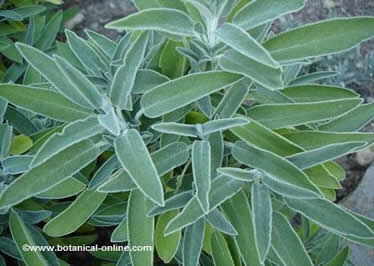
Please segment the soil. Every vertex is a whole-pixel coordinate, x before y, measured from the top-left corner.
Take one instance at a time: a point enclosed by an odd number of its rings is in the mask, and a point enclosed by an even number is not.
[[[374,40],[370,40],[362,43],[359,47],[338,55],[332,55],[314,59],[312,64],[303,70],[303,72],[320,71],[336,71],[340,73],[337,76],[323,82],[329,84],[338,84],[345,87],[354,89],[364,97],[366,102],[374,102]],[[298,12],[283,17],[275,22],[272,28],[274,33],[287,30],[308,23],[312,23],[324,19],[336,17],[365,16],[374,16],[374,1],[366,0],[307,0],[305,8]],[[74,26],[75,31],[82,33],[83,29],[88,28],[105,34],[112,39],[116,39],[120,34],[117,32],[105,29],[104,25],[111,21],[128,15],[136,10],[130,0],[66,0],[65,7],[76,5],[80,6],[80,12],[79,17]],[[347,172],[347,177],[343,183],[344,188],[337,193],[337,200],[340,200],[348,195],[357,187],[367,168],[359,165],[352,154],[339,160]],[[374,132],[374,122],[365,128],[364,131]]]

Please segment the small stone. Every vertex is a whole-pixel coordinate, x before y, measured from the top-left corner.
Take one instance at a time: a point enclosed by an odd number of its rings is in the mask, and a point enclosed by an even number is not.
[[[361,165],[362,166],[367,166],[374,162],[374,147],[373,147],[366,149],[357,153],[356,154],[355,158],[356,158],[357,163]]]

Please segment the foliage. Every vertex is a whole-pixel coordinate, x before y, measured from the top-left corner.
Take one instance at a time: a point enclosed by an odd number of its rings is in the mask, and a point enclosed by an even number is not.
[[[0,83],[0,95],[3,99],[1,134],[2,191],[0,205],[3,235],[0,239],[0,249],[6,254],[29,265],[65,265],[68,258],[52,252],[25,252],[22,245],[70,244],[78,245],[95,243],[101,230],[113,228],[110,238],[113,243],[135,246],[150,246],[157,251],[91,252],[97,265],[155,265],[160,259],[164,264],[204,265],[345,265],[349,255],[345,240],[374,247],[374,221],[334,204],[336,190],[346,175],[334,159],[365,148],[374,142],[374,134],[359,132],[373,117],[373,104],[365,104],[358,94],[346,88],[313,84],[332,73],[313,73],[310,77],[299,76],[300,66],[307,64],[310,58],[345,51],[374,36],[373,17],[340,18],[303,26],[272,37],[268,27],[275,18],[302,8],[303,0],[223,1],[166,0],[136,1],[138,13],[110,23],[107,27],[128,32],[117,42],[89,30],[85,39],[70,31],[66,31],[67,43],[57,43],[57,49],[47,49],[20,39],[16,45],[17,51],[27,63],[22,84]]]

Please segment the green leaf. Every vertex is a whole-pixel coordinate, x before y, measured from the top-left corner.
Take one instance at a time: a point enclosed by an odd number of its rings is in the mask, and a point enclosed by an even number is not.
[[[270,55],[270,53],[266,50],[249,34],[243,29],[233,24],[226,23],[217,30],[217,34],[220,40],[241,54],[257,62],[268,66],[274,68],[280,68],[279,63],[274,60]]]
[[[185,73],[186,63],[186,58],[177,51],[178,46],[179,47],[183,47],[183,43],[171,40],[168,40],[164,46],[160,56],[159,63],[159,65],[161,69],[162,74],[164,74],[172,79],[174,79],[180,77]]]
[[[44,163],[30,170],[11,183],[3,192],[0,199],[0,205],[2,208],[12,206],[47,190],[61,183],[66,180],[86,166],[95,159],[107,148],[105,144],[101,143],[94,143],[90,140],[86,140],[73,145],[57,154]]]
[[[70,90],[75,91],[76,97],[75,101],[81,102],[81,100],[89,104],[92,109],[100,109],[103,105],[103,95],[99,92],[97,87],[84,75],[77,69],[66,60],[58,56],[54,56],[55,60],[58,67],[60,71],[65,76],[63,76],[70,85]],[[86,106],[86,104],[83,105]]]
[[[192,167],[194,180],[194,184],[196,192],[196,197],[198,200],[201,207],[206,214],[209,210],[209,194],[211,186],[211,149],[210,145],[208,141],[195,141],[192,146]]]
[[[11,210],[10,213],[9,223],[12,236],[17,246],[18,251],[26,265],[34,266],[39,265],[60,265],[57,263],[57,259],[54,254],[52,256],[46,252],[36,251],[30,251],[24,250],[25,247],[30,248],[43,244],[48,246],[48,243],[43,239],[41,244],[38,240],[42,237],[40,233],[30,226],[25,223],[20,216],[15,210]],[[56,261],[51,260],[51,256],[54,260]]]
[[[217,176],[213,181],[211,185],[211,191],[209,195],[210,210],[212,210],[237,193],[242,188],[243,182],[235,180],[229,177],[223,176]],[[178,214],[175,218],[170,221],[166,228],[165,234],[170,234],[179,230],[195,222],[200,218],[204,216],[204,212],[195,196],[186,204],[182,212]]]
[[[106,28],[118,30],[152,30],[164,32],[177,35],[186,36],[194,36],[194,31],[193,22],[189,16],[183,12],[178,10],[173,9],[159,8],[152,8],[150,9],[146,9],[118,20],[112,22],[106,25]]]
[[[87,29],[85,32],[91,41],[103,52],[110,58],[112,58],[115,52],[117,45],[117,43],[108,38],[104,35],[98,33]]]
[[[374,238],[374,232],[366,225],[357,218],[343,208],[327,200],[323,199],[310,199],[306,200],[298,199],[285,199],[288,206],[327,230],[331,231],[331,232],[345,236],[351,236],[363,238]],[[335,221],[339,221],[338,223]]]
[[[0,127],[0,141],[1,139],[0,146],[0,158],[2,159],[6,158],[9,154],[10,149],[12,141],[13,131],[13,127],[10,126],[6,124],[1,124]]]
[[[52,237],[60,237],[74,232],[89,219],[94,212],[99,208],[101,204],[105,199],[107,195],[105,193],[101,193],[91,190],[86,190],[79,195],[67,208],[52,219],[43,227],[43,231],[48,235]]]
[[[181,192],[173,196],[172,196],[165,201],[165,205],[164,207],[156,206],[151,209],[147,215],[148,216],[153,216],[162,214],[167,212],[170,211],[179,209],[183,207],[191,200],[192,196],[191,191],[187,191],[185,192]]]
[[[143,140],[138,131],[134,129],[129,129],[121,136],[116,139],[114,145],[116,154],[122,166],[128,173],[132,179],[132,180],[145,195],[148,198],[157,204],[163,206],[164,204],[164,194],[162,185],[156,168],[143,141]]]
[[[263,265],[260,258],[255,238],[254,226],[252,220],[252,215],[248,201],[248,199],[243,191],[239,192],[235,196],[228,200],[223,204],[223,209],[226,215],[232,224],[236,229],[238,231],[238,235],[234,237],[236,243],[240,251],[241,257],[246,265],[256,266]]]
[[[35,197],[43,199],[59,199],[68,198],[78,194],[83,191],[86,187],[86,184],[80,181],[76,178],[69,178],[61,183],[55,186],[54,186],[50,189],[35,196]]]
[[[229,247],[225,239],[222,234],[218,232],[214,232],[211,239],[212,255],[214,263],[214,265],[219,266],[233,266],[235,265],[232,257],[230,251]]]
[[[299,168],[302,169],[307,169],[325,162],[330,161],[336,159],[345,155],[359,150],[368,144],[365,142],[347,142],[345,143],[341,143],[328,145],[324,147],[296,154],[287,158],[291,162]]]
[[[51,47],[54,43],[58,34],[63,26],[63,18],[64,14],[63,14],[62,10],[58,10],[52,17],[48,19],[48,23],[47,24],[42,31],[38,40],[34,45],[35,47],[44,51],[51,48]],[[37,24],[38,22],[34,23]]]
[[[169,81],[169,78],[155,71],[148,69],[142,69],[144,70],[139,70],[136,75],[135,83],[133,87],[133,93],[138,94],[142,94],[157,86],[166,82]]]
[[[218,168],[217,171],[219,173],[226,176],[230,177],[239,181],[250,182],[254,181],[259,178],[260,178],[260,176],[257,170],[247,170],[239,168],[225,167],[221,168]]]
[[[88,45],[87,41],[78,36],[77,34],[69,30],[66,30],[65,33],[70,48],[73,53],[78,59],[88,72],[99,77],[101,76],[101,71],[106,71],[106,66],[100,59],[98,55],[93,48]]]
[[[337,75],[338,74],[337,72],[329,71],[319,71],[321,72],[316,72],[308,74],[303,75],[298,77],[293,80],[292,79],[289,83],[290,86],[298,86],[310,84],[323,79],[331,78]]]
[[[144,112],[146,116],[153,118],[157,117],[178,109],[220,90],[230,85],[239,79],[239,75],[218,71],[191,74],[162,84],[147,92],[142,98],[141,103]]]
[[[242,126],[243,126],[249,123],[248,119],[247,119],[243,117],[234,118],[220,119],[208,121],[208,122],[203,124],[202,127],[203,135],[209,135],[216,132],[223,131],[224,131],[233,127]]]
[[[243,75],[249,78],[263,86],[269,89],[273,90],[277,90],[283,88],[282,73],[282,69],[278,68],[276,69],[260,63],[244,56],[240,53],[234,50],[229,50],[220,58],[219,63],[223,70],[234,73]]]
[[[134,85],[138,70],[143,62],[148,42],[148,34],[143,33],[137,38],[129,49],[126,53],[124,60],[124,64],[119,67],[115,75],[111,85],[110,94],[113,104],[118,106],[126,110],[131,110],[132,108],[129,102]]]
[[[322,148],[328,145],[333,144],[349,142],[360,142],[358,141],[366,142],[370,144],[374,142],[374,133],[352,132],[343,133],[335,132],[311,131],[289,131],[291,132],[286,132],[283,136],[307,150],[311,150],[315,149]]]
[[[282,214],[275,212],[273,215],[273,222],[272,245],[273,249],[283,263],[288,266],[288,265],[293,266],[308,265],[312,266],[313,264],[301,240],[293,229],[291,225],[288,221]]]
[[[102,133],[103,133],[103,129],[100,125],[95,117],[89,117],[83,120],[78,120],[66,125],[61,132],[57,132],[52,135],[48,139],[40,148],[35,155],[31,166],[35,167],[39,165],[58,153],[71,146],[81,141]]]
[[[13,104],[25,109],[35,112],[60,121],[73,121],[87,117],[91,114],[89,110],[72,103],[62,96],[54,92],[21,85],[9,84],[0,84],[0,96],[6,99]]]
[[[164,232],[165,228],[169,221],[177,215],[179,211],[170,211],[159,216],[157,222],[155,232],[155,247],[157,251],[158,256],[161,258],[164,263],[169,263],[174,257],[178,249],[181,237],[181,232],[179,231],[172,234],[168,236],[164,236]]]
[[[269,175],[270,175],[279,182],[291,185],[306,191],[318,197],[320,193],[317,187],[314,186],[303,172],[291,163],[285,159],[269,151],[255,147],[251,145],[251,146],[243,142],[237,142],[232,149],[232,153],[235,159],[244,164],[259,170],[263,171]]]
[[[124,192],[131,191],[137,188],[137,185],[133,182],[131,177],[130,176],[127,171],[121,169],[112,175],[105,181],[96,188],[100,192],[107,193],[111,193]]]
[[[208,213],[205,217],[206,221],[215,229],[225,234],[230,235],[238,235],[238,233],[234,227],[230,222],[225,216],[225,215],[218,210],[218,208],[217,208]]]
[[[264,262],[270,249],[271,245],[272,223],[272,212],[271,194],[267,187],[260,183],[254,183],[251,187],[251,193],[252,215],[252,221],[254,228],[254,233],[256,242],[256,246],[258,249],[260,260]]]
[[[218,117],[223,118],[229,118],[233,116],[234,116],[246,98],[247,98],[249,90],[249,86],[245,86],[239,85],[241,83],[237,83],[238,85],[235,84],[232,88],[227,89],[225,95],[217,107],[215,111]]]
[[[214,133],[209,135],[207,139],[210,145],[211,149],[211,170],[212,178],[215,178],[217,175],[217,168],[221,167],[223,162],[224,156],[224,137],[222,132],[216,132]]]
[[[373,27],[374,23],[374,18],[370,17],[356,17],[352,18],[337,18],[306,25],[289,31],[276,36],[264,43],[265,48],[270,51],[271,55],[277,60],[282,61],[288,61],[304,59],[312,57],[326,55],[343,51],[352,48],[361,42],[373,37],[374,33]]]
[[[33,156],[25,155],[17,155],[15,156],[10,156],[5,159],[2,161],[3,173],[6,174],[16,175],[17,174],[21,174],[25,172],[29,169]]]
[[[125,217],[112,232],[110,241],[115,243],[118,242],[123,242],[128,241],[127,222],[127,217]]]
[[[199,133],[195,125],[184,124],[180,123],[170,122],[160,122],[162,123],[158,123],[151,126],[153,130],[155,130],[162,133],[169,134],[173,134],[181,136],[192,137],[198,137]]]
[[[281,91],[282,93],[296,102],[315,102],[333,100],[354,98],[359,97],[359,94],[349,89],[330,86],[314,85],[304,85],[300,86],[294,86],[286,88]]]
[[[346,99],[342,100],[335,100],[319,102],[307,103],[283,104],[269,104],[256,106],[248,110],[248,116],[257,121],[270,128],[278,128],[301,125],[313,122],[316,122],[331,119],[337,117],[354,108],[361,102],[361,99]]]
[[[183,261],[183,265],[188,266],[198,266],[199,264],[200,253],[201,253],[203,246],[204,235],[205,229],[205,223],[203,219],[201,219],[189,226],[184,230],[182,250]]]
[[[158,0],[133,0],[134,5],[135,3],[136,8],[140,10],[152,8],[156,8],[161,6]]]
[[[321,125],[318,129],[322,131],[348,132],[356,131],[361,129],[371,121],[374,119],[373,112],[374,114],[374,102],[369,104],[363,104],[352,110],[344,115],[337,118],[328,123]]]
[[[26,152],[33,146],[33,142],[31,138],[27,136],[22,135],[18,135],[13,138],[10,148],[10,154],[15,155],[17,155],[22,154]]]
[[[239,12],[233,17],[233,22],[246,30],[252,29],[258,26],[266,23],[271,22],[279,17],[284,15],[298,10],[304,7],[304,0],[289,0],[285,1],[271,0],[264,0],[260,1],[250,1],[250,3],[241,8]]]
[[[303,151],[301,147],[294,143],[290,141],[281,135],[267,128],[253,119],[248,124],[230,129],[231,132],[245,142],[250,145],[254,145],[258,147],[272,152],[278,155],[282,156],[286,156],[294,154]]]
[[[151,206],[151,202],[146,198],[142,192],[138,190],[131,191],[130,197],[128,203],[128,226],[129,246],[150,246],[151,250],[141,252],[135,251],[130,253],[132,265],[137,266],[153,266],[154,224],[154,217],[147,217],[146,214]]]
[[[347,261],[350,255],[350,251],[349,247],[346,247],[339,251],[339,252],[333,259],[328,262],[326,266],[344,266],[346,261]]]

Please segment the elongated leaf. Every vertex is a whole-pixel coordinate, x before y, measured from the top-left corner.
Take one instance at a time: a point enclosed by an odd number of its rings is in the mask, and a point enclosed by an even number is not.
[[[160,215],[157,221],[155,232],[155,247],[159,256],[163,261],[165,263],[169,263],[173,258],[178,250],[181,237],[181,233],[180,231],[165,237],[164,232],[165,228],[169,221],[177,215],[179,211],[173,211]]]
[[[294,154],[303,151],[301,147],[294,143],[283,137],[279,134],[267,128],[261,124],[254,120],[251,120],[249,124],[243,126],[230,129],[232,133],[250,145],[255,145],[260,148],[265,149],[274,153],[281,156],[285,156]]]
[[[233,87],[228,89],[224,97],[221,101],[219,105],[217,107],[215,111],[221,119],[222,118],[230,118],[236,113],[247,96],[249,91],[249,87],[247,86],[238,86],[234,85]]]
[[[91,41],[100,49],[110,58],[112,58],[116,49],[117,43],[106,37],[106,36],[90,30],[86,30],[85,32]]]
[[[302,171],[292,164],[283,158],[271,152],[246,144],[243,142],[237,142],[233,148],[232,153],[235,159],[242,163],[254,168],[261,170],[265,172],[281,182],[287,183],[289,184],[311,192],[317,197],[319,197],[319,192],[317,188],[311,183],[306,175]]]
[[[280,67],[279,63],[274,60],[270,55],[270,53],[266,50],[253,38],[243,29],[233,24],[227,23],[218,29],[217,34],[221,41],[243,55],[257,62],[268,66],[274,68],[278,68]]]
[[[130,197],[128,203],[128,226],[129,246],[147,246],[153,249],[141,252],[133,251],[135,252],[130,252],[130,254],[132,265],[137,266],[153,266],[153,262],[154,224],[154,217],[147,217],[146,214],[151,206],[151,202],[146,198],[142,192],[138,190],[131,191]]]
[[[55,186],[54,186],[50,189],[35,196],[35,197],[43,199],[59,199],[68,198],[78,194],[86,188],[86,184],[80,181],[76,178],[69,178],[61,183]]]
[[[182,253],[183,257],[183,265],[190,266],[199,266],[199,260],[203,245],[205,227],[205,223],[203,219],[201,219],[196,222],[185,229],[183,239]]]
[[[33,158],[33,156],[25,155],[19,155],[17,156],[12,156],[8,157],[1,162],[2,164],[3,169],[2,169],[5,174],[10,174],[12,175],[21,174],[27,171],[30,167],[31,162]]]
[[[135,129],[130,129],[121,136],[116,139],[114,144],[116,153],[122,166],[128,173],[131,176],[132,180],[145,195],[157,204],[163,206],[164,202],[163,188],[156,168],[140,135]]]
[[[208,122],[202,125],[203,134],[205,135],[209,135],[216,132],[221,131],[223,131],[232,128],[232,127],[243,126],[249,123],[249,121],[243,117],[244,118],[232,118],[213,120]]]
[[[343,133],[334,132],[314,131],[291,131],[283,134],[286,138],[308,150],[311,150],[324,147],[330,144],[335,144],[340,143],[362,141],[371,144],[374,142],[374,134],[372,133],[351,132]]]
[[[239,79],[239,75],[218,71],[212,71],[201,73],[191,74],[178,79],[176,79],[160,85],[145,94],[142,99],[141,102],[145,115],[149,117],[157,117],[170,112],[187,105],[228,86]]]
[[[8,84],[0,84],[0,96],[6,99],[13,104],[23,108],[60,121],[73,121],[85,118],[92,114],[90,110],[81,107],[69,101],[62,96],[54,92],[20,85]]]
[[[281,76],[282,71],[280,68],[276,69],[260,63],[244,56],[240,53],[233,50],[229,50],[220,58],[219,63],[222,68],[226,71],[243,75],[253,80],[263,86],[269,89],[274,90],[280,89],[283,87],[282,74]]]
[[[55,60],[58,67],[63,74],[63,78],[69,83],[71,91],[76,91],[75,95],[71,95],[77,97],[77,99],[73,99],[79,103],[82,101],[89,104],[93,109],[98,109],[102,107],[103,103],[103,95],[99,92],[97,87],[84,75],[77,69],[66,60],[60,57],[55,56]],[[84,104],[85,107],[88,104]]]
[[[160,69],[161,67],[161,72],[172,79],[173,79],[177,78],[181,76],[185,73],[186,63],[187,62],[186,57],[181,54],[177,51],[178,47],[183,47],[183,43],[178,41],[168,40],[166,44],[164,46],[162,51],[160,55],[159,63]]]
[[[212,178],[214,178],[218,175],[217,172],[217,168],[221,167],[223,162],[224,156],[224,137],[222,132],[216,132],[214,133],[209,135],[207,139],[210,145],[211,149],[211,172]]]
[[[226,217],[217,208],[212,211],[205,217],[208,223],[217,230],[228,235],[238,235],[238,233],[234,227]]]
[[[314,166],[340,157],[358,150],[363,148],[368,143],[362,142],[349,142],[345,143],[333,144],[320,148],[304,152],[288,157],[288,160],[295,164],[298,168],[302,169],[306,169]]]
[[[96,188],[100,192],[108,193],[125,192],[133,190],[137,188],[137,186],[132,180],[132,179],[126,170],[121,169],[115,173],[105,181]]]
[[[165,206],[161,207],[160,206],[156,206],[151,209],[147,215],[148,216],[153,216],[157,215],[162,214],[169,211],[176,210],[183,207],[191,200],[192,196],[192,195],[191,191],[185,191],[187,192],[182,192],[175,195],[169,198],[165,201]]]
[[[241,192],[236,194],[235,196],[228,200],[223,204],[223,209],[226,215],[232,224],[237,230],[238,234],[234,239],[240,251],[242,260],[244,261],[246,265],[262,265],[257,246],[255,238],[254,226],[252,220],[252,214],[248,203],[248,199],[242,190]]]
[[[232,178],[240,181],[249,182],[255,181],[257,179],[261,176],[257,170],[247,170],[239,168],[223,167],[224,168],[219,168],[218,167],[217,172],[221,174]]]
[[[159,0],[135,0],[133,1],[136,7],[140,10],[152,8],[156,8],[161,6],[159,2]]]
[[[26,225],[20,216],[15,210],[11,210],[9,224],[10,222],[10,230],[15,241],[17,246],[18,251],[26,265],[51,265],[52,261],[47,258],[46,253],[42,253],[41,251],[36,250],[32,252],[28,249],[36,246],[41,243],[37,243],[36,239],[34,238],[35,232],[31,232],[31,228]],[[52,265],[58,265],[57,261]]]
[[[103,63],[93,48],[90,47],[87,42],[72,31],[66,30],[65,32],[69,46],[73,53],[79,60],[89,73],[91,73],[100,77],[100,72],[106,69],[105,65]]]
[[[194,141],[192,148],[192,166],[196,196],[204,212],[207,213],[209,210],[209,194],[211,186],[211,148],[209,142],[205,141]]]
[[[283,89],[282,93],[296,102],[314,102],[330,100],[334,100],[352,98],[359,97],[359,94],[358,94],[352,90],[336,87],[331,86],[311,85],[304,85],[300,86],[294,86]]]
[[[33,146],[33,142],[31,138],[27,136],[23,135],[17,135],[19,136],[15,136],[12,140],[9,153],[12,155],[19,155],[24,153],[28,151]]]
[[[110,241],[113,242],[123,242],[128,241],[127,222],[127,217],[125,217],[112,232]]]
[[[194,34],[193,23],[191,19],[188,15],[181,11],[173,9],[159,8],[154,8],[150,9],[147,9],[128,16],[124,18],[114,21],[106,25],[106,28],[120,30],[151,30],[160,31],[172,34],[184,36],[193,36]]]
[[[303,265],[314,265],[311,260],[304,247],[302,242],[295,231],[293,229],[291,225],[285,217],[281,214],[275,212],[273,215],[273,222],[272,245],[273,249],[280,259],[285,265],[292,265],[296,266]]]
[[[6,124],[1,124],[0,127],[0,140],[1,138],[0,147],[0,158],[2,159],[6,158],[9,154],[13,133],[13,127],[10,126]]]
[[[217,176],[213,181],[211,185],[211,192],[209,196],[210,208],[212,210],[230,198],[237,193],[241,188],[244,183],[225,176]],[[177,231],[195,222],[200,218],[204,216],[204,212],[195,196],[187,204],[184,208],[183,211],[170,221],[166,228],[165,234],[167,235]]]
[[[357,218],[347,211],[335,204],[327,200],[323,199],[313,199],[303,200],[287,199],[286,202],[289,207],[300,213],[309,219],[313,221],[322,227],[334,233],[340,234],[344,236],[352,236],[364,238],[374,238],[374,232],[366,225]],[[336,223],[337,220],[340,223]],[[328,213],[330,215],[325,215]]]
[[[248,112],[249,117],[257,121],[270,128],[278,128],[299,125],[331,119],[343,114],[356,107],[361,101],[360,99],[346,99],[342,100],[335,100],[320,102],[307,103],[287,104],[261,105],[251,108]]]
[[[131,110],[132,108],[129,103],[130,101],[131,93],[133,89],[138,70],[144,58],[147,45],[148,41],[148,34],[142,33],[137,39],[129,49],[126,54],[124,60],[124,64],[120,67],[118,69],[114,77],[111,88],[111,97],[113,104],[114,104],[122,108],[122,109]]]
[[[146,92],[155,87],[159,86],[159,85],[169,81],[169,78],[155,71],[148,69],[138,70],[133,88],[133,93],[140,94],[146,93]]]
[[[52,219],[43,227],[43,231],[50,236],[55,237],[60,237],[71,233],[76,231],[79,227],[87,221],[90,217],[100,206],[106,197],[106,194],[90,190],[86,190],[78,196],[75,200],[69,207]]]
[[[256,243],[258,249],[260,260],[264,262],[271,246],[272,222],[272,207],[270,191],[262,184],[258,183],[254,183],[251,188],[252,219],[252,222],[254,226],[254,232]]]
[[[162,122],[151,126],[153,127],[151,128],[159,132],[167,134],[173,134],[181,136],[194,137],[198,137],[199,133],[195,125],[184,124],[180,123],[170,122]]]
[[[85,139],[87,139],[103,132],[103,129],[98,122],[96,118],[90,117],[89,118],[71,123],[64,127],[63,131],[55,133],[43,144],[34,157],[32,163],[32,167],[36,167],[61,151]]]
[[[47,190],[61,183],[76,173],[98,157],[107,147],[101,143],[95,144],[90,140],[86,140],[75,144],[54,156],[44,163],[32,169],[19,177],[7,187],[1,196],[0,201],[0,206],[5,207],[12,206]]]
[[[219,266],[233,266],[235,265],[232,257],[230,251],[230,249],[225,239],[222,235],[222,234],[218,232],[214,232],[211,239],[212,255],[214,263],[214,265]]]
[[[288,1],[280,0],[263,0],[261,1],[252,1],[244,7],[237,13],[233,19],[234,23],[242,27],[246,30],[252,29],[260,25],[270,22],[283,15],[296,11],[300,9],[304,6],[304,0],[286,0]]]
[[[340,251],[339,252],[336,256],[327,263],[327,266],[344,266],[344,265],[346,261],[349,257],[350,253],[350,251],[349,247],[346,247]]]
[[[290,86],[297,86],[309,84],[313,83],[320,80],[330,78],[335,76],[339,73],[331,71],[330,71],[323,71],[319,72],[316,72],[308,74],[303,75],[296,78],[289,83]]]
[[[363,104],[354,109],[342,116],[337,118],[326,124],[320,126],[318,130],[324,131],[347,132],[351,132],[359,130],[367,124],[374,119],[374,102],[369,104]]]
[[[269,40],[264,44],[265,48],[269,50],[275,60],[286,61],[302,59],[330,54],[340,52],[351,48],[363,41],[373,37],[374,33],[373,27],[374,23],[374,18],[370,17],[356,17],[352,18],[337,18],[303,26],[281,34]],[[350,38],[345,37],[350,35]]]

